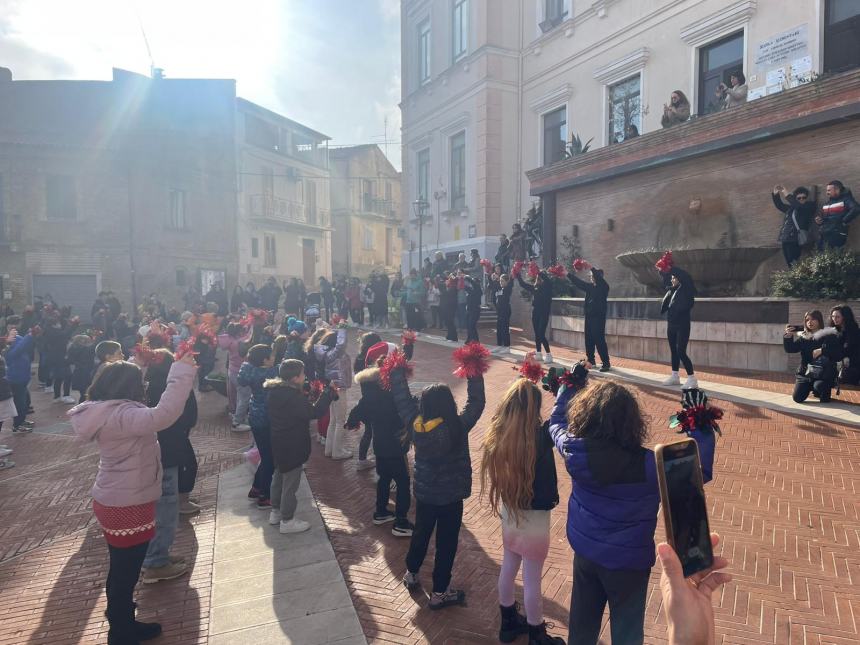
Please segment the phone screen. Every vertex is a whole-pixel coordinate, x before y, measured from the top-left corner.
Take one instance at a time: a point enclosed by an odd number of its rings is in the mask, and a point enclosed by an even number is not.
[[[664,507],[664,513],[669,513],[671,520],[672,537],[671,542],[682,564],[685,578],[713,565],[713,557],[705,496],[702,484],[701,471],[697,447],[694,441],[680,443],[674,450],[671,446],[665,446],[663,452],[663,474],[668,495],[668,508]]]

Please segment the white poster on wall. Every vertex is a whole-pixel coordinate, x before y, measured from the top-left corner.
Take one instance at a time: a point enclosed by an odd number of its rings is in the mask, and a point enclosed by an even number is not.
[[[755,65],[762,68],[766,68],[784,64],[791,60],[807,55],[809,43],[808,32],[808,24],[805,23],[797,27],[769,38],[759,43],[756,48]]]

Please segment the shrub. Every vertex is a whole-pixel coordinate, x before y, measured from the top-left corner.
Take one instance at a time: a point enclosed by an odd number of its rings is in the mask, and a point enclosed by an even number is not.
[[[806,257],[789,269],[775,272],[772,279],[772,291],[775,296],[795,297],[807,300],[846,300],[860,297],[860,259],[853,253],[843,250],[828,250]]]

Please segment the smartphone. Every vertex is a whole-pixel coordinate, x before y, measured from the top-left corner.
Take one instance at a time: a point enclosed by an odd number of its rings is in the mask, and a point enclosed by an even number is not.
[[[800,325],[791,325],[790,324],[789,329],[794,332],[800,332],[804,331],[804,326]]]
[[[713,555],[698,447],[694,439],[689,438],[674,443],[658,445],[655,449],[658,481],[660,490],[667,541],[675,550],[682,564],[684,576],[688,577],[713,565]]]

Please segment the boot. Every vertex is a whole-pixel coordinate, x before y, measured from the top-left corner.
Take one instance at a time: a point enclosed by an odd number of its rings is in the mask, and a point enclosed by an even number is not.
[[[107,641],[108,645],[138,645],[140,641],[135,628],[135,603],[129,603],[121,607],[116,603],[110,603],[106,612],[110,628],[109,629]]]
[[[525,616],[518,612],[518,603],[515,603],[508,607],[500,605],[501,619],[501,624],[499,632],[499,641],[507,643],[513,642],[521,634],[525,634],[530,630]]]
[[[546,633],[547,623],[544,622],[537,626],[528,625],[529,645],[566,645],[565,641],[560,637],[554,637]]]

